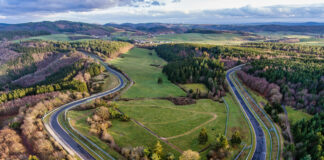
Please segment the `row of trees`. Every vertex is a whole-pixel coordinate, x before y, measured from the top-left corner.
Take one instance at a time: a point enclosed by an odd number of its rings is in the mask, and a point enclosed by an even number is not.
[[[239,131],[235,131],[232,135],[232,136],[229,143],[227,138],[226,137],[226,136],[219,134],[217,134],[215,138],[212,142],[210,146],[211,146],[211,149],[208,155],[207,154],[208,159],[223,159],[227,157],[230,153],[230,143],[232,146],[236,146],[241,144],[241,136]],[[199,145],[200,144],[206,144],[208,141],[208,136],[207,131],[204,127],[200,132],[198,136]]]
[[[261,57],[271,57],[281,55],[292,55],[294,54],[283,52],[268,52],[258,48],[252,48],[237,46],[223,46],[204,44],[196,44],[185,43],[181,44],[164,44],[156,46],[155,49],[158,55],[168,61],[172,61],[181,60],[185,58],[192,57],[206,57],[220,59],[220,58],[225,59],[239,59],[242,61],[248,61],[252,59],[258,59]]]
[[[243,71],[238,71],[237,73],[238,77],[242,80],[244,84],[266,97],[271,103],[278,103],[280,104],[282,99],[282,95],[280,92],[280,87],[277,85],[273,83],[270,83],[264,78],[255,77],[255,76],[248,74]]]
[[[73,81],[62,82],[54,84],[44,85],[33,87],[18,89],[13,90],[7,93],[4,93],[0,95],[0,103],[11,100],[24,97],[29,95],[33,95],[51,92],[56,91],[68,90],[73,91],[83,92],[87,92],[88,91],[87,86],[85,82],[83,82],[72,80]]]
[[[265,42],[261,42],[257,43],[254,42],[250,43],[246,43],[241,45],[245,47],[258,48],[267,49],[284,51],[301,53],[306,54],[324,55],[324,47],[320,46],[316,46],[304,45],[297,44],[279,43]]]
[[[45,31],[25,31],[21,30],[23,31],[0,31],[0,40],[11,40],[20,38],[24,37],[28,37],[44,35],[49,35],[52,33]]]

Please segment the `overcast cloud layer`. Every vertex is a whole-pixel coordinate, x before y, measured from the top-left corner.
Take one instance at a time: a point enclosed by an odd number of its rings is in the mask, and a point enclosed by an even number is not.
[[[79,21],[103,24],[109,22],[123,23],[130,22],[134,23],[153,22],[176,23],[206,23],[210,24],[231,23],[271,22],[300,22],[311,21],[324,22],[324,4],[317,0],[299,1],[301,0],[286,0],[282,2],[278,0],[272,0],[272,2],[260,2],[260,0],[247,0],[243,2],[235,0],[148,0],[0,0],[0,23],[19,23],[33,21],[41,21],[46,20],[50,21],[59,20],[66,20]]]

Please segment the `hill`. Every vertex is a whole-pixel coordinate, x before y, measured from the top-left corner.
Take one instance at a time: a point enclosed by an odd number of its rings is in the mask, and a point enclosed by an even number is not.
[[[16,24],[0,24],[0,40],[3,39],[9,39],[7,40],[23,38],[32,36],[53,34],[64,33],[83,34],[88,35],[105,36],[109,36],[111,33],[116,31],[116,29],[112,27],[95,24],[91,24],[79,22],[63,21],[56,21],[54,22],[45,21],[41,22],[35,22]]]
[[[123,29],[133,30],[137,30],[147,32],[154,32],[157,30],[160,32],[166,32],[183,33],[193,29],[206,30],[215,30],[220,31],[224,30],[229,31],[255,32],[286,32],[309,33],[313,33],[320,34],[324,33],[324,25],[320,23],[314,23],[308,22],[310,23],[271,23],[249,24],[239,24],[227,25],[219,24],[221,25],[209,24],[176,24],[154,23],[145,23],[133,24],[129,23],[121,24],[113,24],[109,23],[104,26],[108,26]]]

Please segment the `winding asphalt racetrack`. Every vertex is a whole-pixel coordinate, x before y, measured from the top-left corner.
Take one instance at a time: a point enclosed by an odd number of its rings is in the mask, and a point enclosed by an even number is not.
[[[261,126],[250,110],[237,90],[235,86],[230,78],[230,75],[237,70],[241,69],[238,67],[237,67],[228,71],[226,75],[226,78],[237,99],[243,108],[248,117],[250,122],[251,122],[253,128],[256,136],[256,146],[255,151],[252,158],[254,160],[265,160],[266,158],[266,142],[265,135],[261,127]]]
[[[87,160],[95,160],[95,158],[79,144],[65,131],[59,123],[58,120],[59,115],[66,110],[70,109],[79,105],[95,99],[98,98],[117,92],[125,86],[125,81],[124,83],[123,75],[111,68],[106,64],[102,63],[108,71],[117,76],[120,82],[119,86],[113,89],[97,94],[91,96],[77,101],[75,101],[63,106],[55,111],[54,112],[50,118],[49,123],[49,125],[51,129],[54,133],[60,139],[59,141],[63,142],[66,146],[73,150],[80,158]],[[109,155],[111,159],[115,159],[113,158]]]

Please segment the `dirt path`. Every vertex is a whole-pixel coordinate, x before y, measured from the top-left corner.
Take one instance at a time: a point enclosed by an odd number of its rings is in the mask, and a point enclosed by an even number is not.
[[[168,140],[177,138],[188,135],[192,133],[200,128],[205,125],[215,120],[216,120],[217,116],[215,113],[205,112],[194,111],[183,109],[171,107],[162,107],[160,108],[164,108],[176,110],[189,112],[196,113],[212,115],[213,116],[210,120],[206,121],[203,123],[202,123],[194,128],[184,133],[170,137],[161,137],[159,136],[155,133],[147,128],[146,126],[139,122],[135,120],[138,124],[146,129],[147,129],[152,133],[153,133],[159,137],[165,140]],[[134,106],[145,106],[149,107],[150,106],[155,106],[153,105],[131,105]]]
[[[181,153],[184,151],[182,150],[178,147],[168,141],[167,140],[166,138],[162,137],[161,137],[157,134],[151,130],[141,123],[135,120],[136,119],[130,119],[137,124],[142,127],[154,136],[156,137],[167,144],[172,148],[176,150]]]

